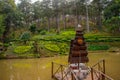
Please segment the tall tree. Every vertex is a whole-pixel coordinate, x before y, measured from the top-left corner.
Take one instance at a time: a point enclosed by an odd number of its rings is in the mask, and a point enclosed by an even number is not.
[[[31,5],[33,5],[33,9],[34,17],[33,17],[35,22],[36,22],[38,27],[40,27],[40,23],[42,18],[43,18],[43,14],[42,5],[40,1],[36,1],[36,2]]]
[[[119,34],[120,30],[120,0],[112,0],[107,6],[104,11],[104,13],[105,23],[107,27],[110,32],[117,33],[118,32]],[[109,15],[108,16],[108,14],[109,14]]]
[[[4,31],[5,26],[4,23],[4,17],[1,13],[0,16],[0,42],[2,39],[2,35]]]
[[[59,19],[60,13],[59,15],[60,10],[59,9],[61,4],[60,1],[62,0],[52,0],[52,8],[54,12],[54,15],[56,19],[56,30],[58,34],[60,31],[59,22],[60,20]]]
[[[113,17],[115,17],[120,16],[120,0],[112,0],[107,6],[104,11],[104,16],[105,20],[110,19]],[[108,14],[109,14],[109,15],[108,16]]]
[[[23,13],[24,23],[25,23],[25,27],[29,27],[31,24],[33,20],[33,8],[31,2],[31,0],[20,0],[20,3],[18,5],[19,10]]]
[[[4,31],[5,26],[4,23],[4,14],[2,14],[3,3],[4,2],[0,1],[0,40],[2,40],[2,35]]]
[[[3,5],[1,7],[1,13],[4,14],[4,23],[5,27],[2,37],[2,41],[5,42],[6,42],[7,39],[8,41],[8,33],[9,35],[11,25],[14,24],[14,23],[16,20],[14,15],[16,10],[16,6],[15,5],[14,0],[1,0],[1,2]]]
[[[44,15],[47,19],[48,25],[48,26],[47,30],[50,31],[50,18],[52,14],[52,8],[51,10],[52,7],[51,0],[44,0],[41,2]]]
[[[102,28],[102,21],[103,11],[106,6],[110,0],[93,0],[92,2],[92,6],[93,5],[96,12],[96,22],[97,20],[96,25],[97,25],[99,30],[103,29]]]

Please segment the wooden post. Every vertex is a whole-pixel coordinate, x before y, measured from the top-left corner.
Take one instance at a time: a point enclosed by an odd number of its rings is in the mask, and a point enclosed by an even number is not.
[[[53,73],[54,67],[54,63],[52,61],[51,73],[51,74],[52,79],[54,77]]]
[[[98,63],[98,71],[100,71],[100,63]]]
[[[72,72],[71,74],[72,80],[75,80]]]
[[[60,64],[61,68],[62,80],[63,80],[63,66],[61,65]]]
[[[93,68],[91,68],[91,79],[94,80],[93,72]]]
[[[98,63],[98,71],[101,71],[100,67],[100,63]],[[100,77],[101,74],[102,73],[98,73]]]
[[[103,72],[105,75],[105,60],[103,60]],[[105,80],[105,76],[103,74],[102,79],[103,80]]]

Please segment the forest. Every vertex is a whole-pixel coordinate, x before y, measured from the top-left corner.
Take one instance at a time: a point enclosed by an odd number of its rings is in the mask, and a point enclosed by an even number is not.
[[[75,34],[75,30],[79,23],[84,29],[84,35],[85,39],[88,44],[88,51],[92,51],[103,50],[113,52],[119,52],[120,50],[120,0],[49,0],[35,1],[34,3],[30,0],[19,0],[19,3],[15,3],[15,0],[0,0],[0,57],[1,59],[6,58],[18,58],[45,57],[57,55],[65,55],[69,53],[69,50],[70,40],[74,38]]]

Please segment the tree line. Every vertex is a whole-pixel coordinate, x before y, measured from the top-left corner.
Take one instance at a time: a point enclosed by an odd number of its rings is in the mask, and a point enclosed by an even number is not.
[[[0,38],[1,42],[5,43],[6,42],[11,38],[15,38],[16,33],[15,31],[21,30],[21,32],[24,31],[30,31],[34,34],[36,31],[40,32],[41,30],[45,30],[49,32],[54,29],[54,30],[56,33],[60,33],[61,30],[65,30],[68,28],[74,28],[79,24],[83,26],[87,32],[96,31],[107,31],[113,33],[115,33],[120,32],[120,0],[78,0],[45,0],[39,1],[39,0],[33,3],[32,4],[31,0],[18,0],[21,2],[17,4],[16,5],[14,0],[0,0]]]

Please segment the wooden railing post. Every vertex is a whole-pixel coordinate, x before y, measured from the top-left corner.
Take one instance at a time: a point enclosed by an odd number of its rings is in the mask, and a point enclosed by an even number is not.
[[[62,80],[63,80],[63,66],[61,65],[60,64],[61,68]]]
[[[105,60],[103,60],[103,72],[105,75]],[[103,74],[102,79],[103,80],[105,80],[105,76]]]
[[[94,75],[93,72],[93,68],[91,68],[91,79],[94,80],[94,76],[92,75]]]
[[[71,73],[72,80],[74,80],[73,74]]]
[[[54,63],[52,61],[51,73],[51,74],[52,79],[54,77],[53,73],[54,67]]]

